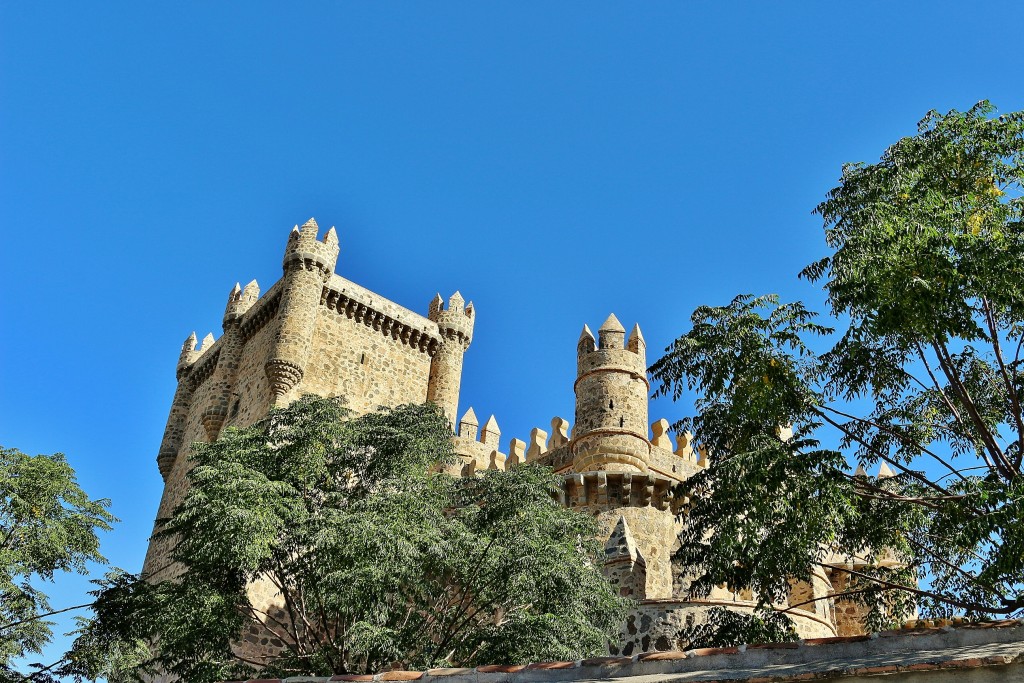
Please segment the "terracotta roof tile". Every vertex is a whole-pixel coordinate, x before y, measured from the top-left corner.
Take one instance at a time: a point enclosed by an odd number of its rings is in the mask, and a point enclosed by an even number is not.
[[[382,681],[407,681],[418,680],[423,676],[423,672],[417,671],[394,670],[382,673],[375,677],[375,680]]]
[[[542,662],[529,664],[526,669],[533,670],[552,670],[571,669],[579,666],[578,662],[574,661],[558,661],[554,662]]]

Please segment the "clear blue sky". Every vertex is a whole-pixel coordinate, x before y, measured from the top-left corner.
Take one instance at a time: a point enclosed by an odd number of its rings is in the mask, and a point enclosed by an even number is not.
[[[653,359],[687,324],[696,305],[724,303],[736,293],[773,291],[820,305],[820,293],[794,277],[802,266],[825,253],[820,223],[809,211],[836,182],[843,162],[875,159],[930,109],[963,109],[986,97],[1004,111],[1024,108],[1021,44],[1024,14],[1014,3],[886,2],[697,3],[517,2],[503,3],[3,3],[0,7],[0,220],[3,225],[0,366],[0,443],[32,453],[64,451],[90,495],[110,498],[121,523],[102,542],[115,565],[138,571],[162,488],[155,457],[172,395],[177,351],[190,331],[218,333],[227,293],[236,281],[275,282],[288,230],[311,216],[340,232],[339,273],[423,314],[433,294],[459,290],[478,307],[476,338],[467,355],[460,410],[472,405],[482,419],[495,412],[506,442],[559,415],[572,419],[575,341],[584,321],[595,327],[613,310],[627,327],[639,321]],[[79,601],[86,583],[61,576],[53,592],[56,607]],[[656,404],[650,418],[679,419],[693,409],[687,401]]]

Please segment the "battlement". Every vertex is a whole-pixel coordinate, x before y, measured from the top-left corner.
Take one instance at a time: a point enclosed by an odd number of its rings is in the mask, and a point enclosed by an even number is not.
[[[460,457],[459,471],[451,473],[469,477],[478,471],[489,470],[504,470],[508,467],[523,463],[521,443],[518,439],[512,439],[509,446],[509,454],[501,453],[499,444],[501,432],[495,417],[491,415],[481,430],[474,410],[471,406],[459,421],[457,434],[452,441],[456,455]]]
[[[340,250],[338,237],[335,228],[331,227],[324,236],[322,240],[318,240],[318,226],[314,218],[311,218],[301,226],[296,225],[290,233],[286,247],[283,262],[285,272],[292,268],[303,268],[311,271],[317,269],[325,279],[334,271]]]
[[[237,281],[229,295],[224,316],[224,325],[227,326],[233,322],[240,321],[245,314],[256,302],[260,296],[260,290],[258,282],[254,279],[247,284],[243,290]]]
[[[593,514],[605,553],[604,571],[623,594],[642,600],[643,618],[658,614],[659,623],[631,625],[619,635],[624,648],[650,651],[655,632],[675,633],[686,618],[703,618],[709,604],[750,607],[725,590],[703,601],[686,600],[690,578],[673,570],[671,554],[685,511],[685,499],[675,496],[676,485],[708,466],[712,454],[687,431],[671,432],[669,420],[648,421],[650,387],[646,370],[646,342],[638,324],[628,331],[612,313],[595,332],[585,324],[578,340],[574,424],[559,415],[530,431],[528,440],[510,439],[502,450],[501,431],[493,414],[483,424],[471,406],[457,420],[463,357],[473,338],[476,308],[457,291],[446,300],[436,294],[422,316],[334,273],[340,248],[334,227],[320,237],[315,219],[291,229],[283,260],[284,276],[263,294],[257,281],[232,287],[225,305],[222,337],[188,335],[177,362],[178,382],[157,463],[166,483],[158,518],[168,517],[187,490],[191,443],[216,439],[226,426],[244,426],[304,394],[345,397],[356,415],[399,404],[433,402],[446,414],[453,428],[452,447],[458,459],[448,472],[462,477],[534,463],[551,467],[561,480],[554,496],[564,505]],[[799,613],[801,633],[837,632],[824,601],[817,612]],[[825,596],[829,584],[850,580],[847,574],[817,577],[794,588],[794,595]],[[152,543],[144,570],[148,574],[168,565],[168,543],[158,537]],[[832,558],[838,568],[896,560],[865,556]],[[783,442],[795,437],[791,426],[776,431]],[[881,482],[895,475],[883,464],[877,476]],[[854,476],[868,477],[862,465]]]
[[[447,308],[445,308],[443,299],[439,293],[435,295],[428,308],[428,319],[436,323],[442,334],[449,339],[458,340],[466,349],[471,342],[475,319],[475,309],[472,302],[466,303],[460,292],[456,291],[449,299]]]
[[[584,326],[577,344],[577,381],[589,373],[599,369],[623,371],[641,377],[649,385],[646,378],[646,344],[638,324],[634,326],[627,341],[624,328],[615,315],[611,314],[599,329],[596,340],[588,325]]]
[[[437,325],[434,321],[390,301],[334,273],[324,287],[320,301],[328,309],[371,328],[395,342],[412,347],[431,356],[435,354],[442,341]]]

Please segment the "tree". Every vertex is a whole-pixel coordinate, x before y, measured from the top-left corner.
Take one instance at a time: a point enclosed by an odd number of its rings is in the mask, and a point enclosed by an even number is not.
[[[15,661],[39,653],[52,637],[52,624],[47,617],[76,608],[53,609],[39,582],[52,582],[57,572],[87,573],[89,562],[106,563],[99,551],[98,530],[109,530],[115,519],[107,510],[110,504],[108,500],[91,500],[77,484],[74,472],[62,454],[30,456],[16,449],[0,447],[0,614],[0,681],[19,681],[27,678],[14,670]],[[33,663],[37,676],[42,676],[52,667]]]
[[[678,559],[698,574],[697,592],[723,582],[754,590],[765,607],[786,598],[787,576],[807,580],[816,567],[852,578],[841,597],[864,604],[870,629],[894,625],[918,608],[924,617],[1018,615],[1024,611],[1024,413],[1024,222],[1024,111],[991,118],[994,108],[984,101],[967,112],[930,113],[920,122],[917,135],[899,140],[874,164],[845,165],[840,183],[818,207],[832,255],[805,268],[801,277],[824,284],[833,320],[825,325],[800,302],[781,304],[776,296],[739,296],[725,307],[700,307],[692,315],[692,326],[651,369],[661,392],[679,398],[685,386],[698,391],[697,415],[678,426],[694,429],[712,455],[711,465],[681,487],[691,502]],[[878,477],[848,473],[849,460],[888,468]],[[836,327],[831,349],[815,352]]]
[[[376,672],[397,662],[409,667],[460,666],[551,658],[578,658],[604,651],[625,607],[599,571],[595,525],[590,516],[563,508],[551,497],[557,483],[550,470],[528,466],[461,479],[444,474],[439,466],[454,462],[449,424],[434,406],[404,406],[350,419],[340,400],[305,397],[245,429],[228,429],[215,443],[195,445],[189,492],[161,533],[177,539],[173,559],[182,570],[176,579],[153,584],[128,576],[110,577],[98,593],[95,619],[82,629],[78,673],[119,679],[159,669],[194,683],[255,676],[283,676]],[[111,666],[103,652],[132,653],[143,650],[143,657],[132,666],[130,656]],[[256,633],[268,640],[271,652],[247,649],[247,636]],[[257,593],[274,594],[268,604]]]

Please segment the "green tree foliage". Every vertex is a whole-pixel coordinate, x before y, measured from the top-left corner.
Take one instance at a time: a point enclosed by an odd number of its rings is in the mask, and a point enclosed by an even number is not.
[[[350,419],[340,400],[306,397],[245,429],[228,429],[215,443],[195,445],[189,492],[161,533],[175,540],[174,560],[184,572],[156,584],[121,575],[109,577],[98,593],[95,619],[83,627],[76,657],[79,674],[123,679],[157,667],[196,683],[243,677],[376,672],[397,662],[412,667],[576,658],[604,652],[625,607],[600,573],[592,517],[565,509],[552,498],[557,481],[548,469],[529,466],[459,480],[438,470],[454,460],[448,423],[434,406],[404,406]],[[256,628],[278,649],[270,661],[261,661],[235,646]],[[253,583],[275,595],[273,608],[254,597]],[[110,651],[122,658],[112,664],[105,657]]]
[[[846,570],[852,580],[844,593],[867,607],[869,628],[892,626],[918,607],[924,616],[1020,615],[1024,609],[1024,436],[1022,348],[1024,344],[1024,111],[995,117],[985,101],[966,112],[928,113],[916,135],[899,140],[874,164],[847,164],[840,183],[815,210],[823,219],[832,255],[807,267],[801,276],[824,284],[834,321],[827,327],[801,303],[780,304],[775,296],[740,296],[725,307],[700,307],[692,316],[693,325],[651,369],[661,392],[678,398],[685,387],[698,391],[697,416],[678,426],[692,427],[712,454],[710,467],[682,486],[692,503],[678,558],[700,575],[694,586],[699,593],[721,583],[754,590],[765,606],[786,598],[788,576],[808,580],[813,569]],[[870,466],[883,462],[896,476],[884,478],[848,474],[848,459]],[[820,356],[811,349],[822,336],[835,344]]]
[[[89,562],[106,563],[99,553],[98,530],[109,530],[115,519],[107,510],[110,501],[89,499],[76,482],[75,473],[62,454],[31,456],[14,449],[0,447],[0,629],[0,681],[20,681],[26,678],[13,669],[16,660],[39,654],[52,637],[51,623],[46,617],[72,608],[53,609],[39,582],[52,582],[57,572],[87,573]],[[49,667],[33,665],[37,676],[45,676]]]
[[[791,622],[784,614],[763,606],[751,614],[721,607],[714,607],[709,610],[705,621],[682,628],[677,637],[687,643],[687,649],[711,647],[725,647],[753,643],[793,642],[800,639]]]

